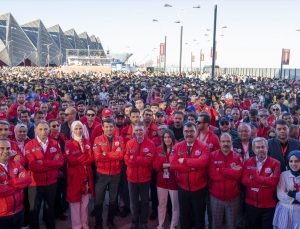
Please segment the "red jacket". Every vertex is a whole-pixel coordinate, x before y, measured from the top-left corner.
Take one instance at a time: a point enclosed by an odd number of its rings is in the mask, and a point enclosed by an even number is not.
[[[220,149],[219,139],[217,135],[213,133],[213,131],[212,130],[208,130],[207,135],[203,137],[201,138],[203,139],[198,138],[200,137],[200,132],[198,132],[198,134],[197,139],[202,142],[208,145],[209,151],[212,152],[217,150]]]
[[[24,167],[26,163],[26,160],[23,154],[18,145],[15,141],[10,140],[11,146],[11,159],[12,159],[18,162]]]
[[[133,126],[134,125],[128,125],[128,126],[122,129],[121,135],[123,138],[125,144],[130,140],[131,140],[134,135]]]
[[[232,151],[226,156],[222,152],[220,149],[211,153],[209,163],[208,169],[209,179],[210,177],[209,186],[209,191],[212,196],[223,201],[229,201],[234,199],[238,197],[240,193],[240,180],[242,173],[242,160],[241,155],[237,153]],[[240,169],[238,170],[231,168],[235,165],[236,166],[240,166]]]
[[[150,126],[146,128],[146,133],[145,133],[150,140],[151,140],[155,137],[157,136],[157,127],[154,121],[151,121]]]
[[[82,138],[82,146],[80,146],[80,143],[72,139],[66,142],[65,151],[68,166],[67,173],[67,201],[72,203],[73,202],[80,202],[83,194],[91,193],[92,196],[94,196],[94,189],[93,176],[91,166],[93,159],[91,146],[88,140]]]
[[[110,146],[108,138],[104,135],[101,135],[95,139],[93,147],[94,156],[98,173],[109,175],[116,175],[121,173],[122,163],[124,157],[125,147],[123,140],[123,138],[118,136],[113,136],[112,142],[112,146]]]
[[[43,150],[36,137],[25,145],[25,152],[26,158],[28,162],[28,170],[32,178],[32,182],[30,186],[47,186],[56,183],[58,174],[58,169],[63,166],[64,159],[58,142],[48,137],[48,144],[46,152],[44,154]],[[38,159],[42,161],[42,164],[37,163]],[[53,159],[57,156],[57,160]]]
[[[191,151],[191,155],[189,158],[188,151],[187,142],[183,141],[176,144],[174,148],[175,153],[174,158],[171,163],[171,169],[175,170],[176,178],[177,183],[179,187],[185,190],[191,191],[195,191],[199,190],[203,188],[207,185],[208,180],[206,168],[208,164],[209,160],[209,150],[207,145],[196,140],[195,141]],[[178,160],[180,158],[185,158],[181,165]]]
[[[258,173],[256,159],[256,157],[252,157],[246,160],[244,164],[244,168],[242,178],[242,182],[246,187],[246,193],[245,202],[250,205],[254,206],[258,208],[274,208],[276,205],[276,188],[279,180],[280,174],[280,162],[268,156],[262,168],[260,173]]]
[[[127,142],[126,147],[126,153],[124,157],[126,165],[127,165],[127,170],[126,172],[128,181],[134,183],[139,183],[148,182],[151,180],[152,170],[152,164],[156,150],[154,144],[150,139],[146,138],[144,138],[143,142],[139,145],[136,139],[133,139]]]
[[[177,187],[175,175],[174,171],[173,171],[169,169],[163,169],[163,164],[165,163],[169,163],[173,160],[174,156],[174,151],[168,154],[169,153],[164,153],[162,152],[162,148],[160,145],[158,148],[157,146],[157,151],[155,156],[153,164],[153,168],[157,171],[157,184],[156,182],[157,187],[158,187],[171,190],[177,190]],[[165,176],[164,178],[164,174],[166,174],[169,176]]]
[[[0,164],[0,217],[13,215],[19,212],[23,209],[23,196],[24,198],[23,189],[31,183],[31,179],[29,175],[26,171],[23,166],[13,160],[9,160],[8,165],[8,173]],[[24,173],[25,175],[23,178],[19,177],[20,173]]]

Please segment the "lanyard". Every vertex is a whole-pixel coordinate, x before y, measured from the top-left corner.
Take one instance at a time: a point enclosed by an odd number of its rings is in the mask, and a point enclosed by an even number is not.
[[[286,156],[288,148],[288,144],[284,147],[283,148],[281,144],[281,151],[283,156]]]

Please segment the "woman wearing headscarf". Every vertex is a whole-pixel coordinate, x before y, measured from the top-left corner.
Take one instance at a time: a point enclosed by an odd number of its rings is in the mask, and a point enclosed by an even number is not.
[[[279,183],[277,187],[277,196],[279,200],[278,204],[277,204],[275,212],[273,221],[273,225],[275,229],[280,229],[284,228],[289,229],[300,229],[300,150],[295,150],[288,153],[289,170],[285,171],[281,174]]]
[[[71,126],[71,134],[72,138],[66,144],[65,149],[65,153],[68,167],[67,172],[68,176],[67,181],[67,200],[70,204],[71,219],[72,225],[72,229],[88,229],[88,211],[89,195],[94,196],[94,188],[91,165],[93,161],[91,146],[87,139],[86,134],[84,130],[84,125],[79,121],[74,121]]]
[[[22,123],[18,123],[14,128],[15,140],[20,150],[25,157],[25,144],[29,142],[30,140],[27,135],[27,131],[28,131],[27,125]]]

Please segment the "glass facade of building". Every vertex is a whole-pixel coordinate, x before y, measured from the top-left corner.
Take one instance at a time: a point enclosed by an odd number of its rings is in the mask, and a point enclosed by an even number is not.
[[[35,47],[11,14],[5,14],[0,16],[0,60],[3,65],[12,66],[23,65],[25,61],[25,63],[31,65],[37,65],[36,52]]]
[[[47,29],[50,35],[55,42],[58,47],[59,47],[61,60],[60,60],[62,64],[65,63],[66,63],[66,49],[71,49],[73,48],[67,37],[66,37],[64,33],[58,24]]]
[[[74,29],[63,32],[59,25],[56,25],[47,29],[44,25],[41,20],[36,20],[20,26],[11,14],[9,13],[0,16],[0,65],[12,66],[23,65],[23,64],[36,66],[61,65],[66,62],[66,49],[78,49],[103,50],[100,40],[94,36],[89,37],[87,33],[82,33],[79,37]]]

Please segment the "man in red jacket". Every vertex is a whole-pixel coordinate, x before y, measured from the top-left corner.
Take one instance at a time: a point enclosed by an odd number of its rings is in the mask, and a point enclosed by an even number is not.
[[[277,200],[276,199],[276,188],[279,180],[280,174],[280,163],[275,159],[271,157],[267,156],[268,150],[268,141],[261,137],[258,137],[253,140],[252,145],[253,150],[256,156],[249,159],[245,161],[243,174],[242,177],[242,182],[246,189],[245,201],[246,205],[246,219],[248,222],[248,228],[258,228],[271,229],[273,228],[272,223],[274,213]]]
[[[49,124],[43,120],[36,124],[35,130],[36,136],[33,140],[26,144],[25,149],[26,158],[28,162],[28,170],[31,175],[32,181],[28,191],[30,206],[30,228],[35,229],[39,229],[39,212],[43,201],[45,202],[46,212],[45,220],[47,229],[55,229],[55,225],[54,208],[58,174],[59,168],[63,166],[64,159],[58,142],[48,137],[49,133]]]
[[[197,121],[198,129],[198,134],[197,138],[199,141],[208,145],[210,152],[216,151],[216,150],[220,149],[219,139],[217,135],[214,134],[212,130],[209,129],[210,123],[210,117],[208,113],[204,112],[202,112],[198,117]]]
[[[115,229],[114,218],[117,205],[117,200],[118,188],[120,181],[121,172],[122,166],[122,162],[124,155],[124,148],[123,138],[119,136],[114,136],[115,123],[113,119],[107,118],[102,121],[103,125],[103,129],[104,133],[100,136],[95,138],[93,149],[95,161],[97,169],[95,189],[95,218],[96,224],[95,229],[102,229],[102,215],[104,199],[107,187],[109,187],[109,207],[107,221],[107,225],[109,229]]]
[[[202,143],[196,139],[197,135],[197,128],[195,124],[188,121],[184,126],[183,131],[185,140],[175,145],[174,150],[174,158],[171,163],[171,169],[175,170],[178,187],[178,194],[180,210],[180,229],[191,229],[191,215],[193,215],[194,228],[201,229],[205,229],[205,211],[206,207],[207,185],[208,181],[206,169],[209,161],[209,151],[208,146],[204,143]]]
[[[10,156],[11,152],[11,146],[9,140],[0,140],[0,210],[0,229],[17,229],[21,228],[23,220],[23,199],[24,195],[23,190],[25,188],[30,184],[31,180],[30,176],[25,170],[21,164],[12,160]]]
[[[134,130],[135,138],[127,142],[126,149],[126,153],[124,158],[127,166],[127,175],[129,191],[130,201],[130,205],[132,217],[132,224],[131,229],[135,229],[138,228],[138,223],[141,222],[141,229],[148,229],[147,222],[149,206],[149,189],[152,172],[152,162],[154,158],[155,150],[156,150],[153,142],[149,138],[145,137],[145,133],[146,129],[143,123],[135,123]]]
[[[225,216],[226,228],[236,228],[236,224],[239,207],[240,197],[239,199],[240,191],[239,184],[240,178],[242,174],[242,160],[241,155],[231,150],[232,148],[232,138],[229,133],[225,133],[221,135],[220,140],[221,149],[213,152],[210,154],[210,158],[208,170],[210,180],[209,184],[210,202],[210,207],[212,215],[212,228],[222,228]]]

